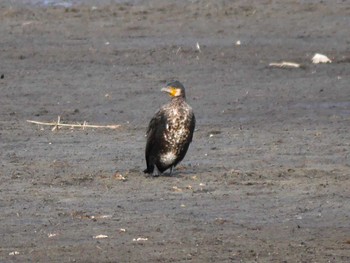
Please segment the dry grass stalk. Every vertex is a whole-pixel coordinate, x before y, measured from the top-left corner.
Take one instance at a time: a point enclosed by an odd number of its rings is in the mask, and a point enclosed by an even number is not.
[[[301,65],[297,63],[291,62],[282,61],[281,63],[270,63],[269,66],[272,67],[287,68],[300,68],[301,66]]]
[[[61,123],[60,120],[60,116],[58,116],[57,122],[44,122],[29,120],[27,120],[27,122],[36,124],[50,126],[55,126],[52,128],[52,132],[60,127],[67,127],[74,128],[76,127],[85,129],[86,128],[101,128],[116,129],[120,127],[122,125],[89,125],[85,120],[83,124],[78,124],[80,123],[75,124]]]

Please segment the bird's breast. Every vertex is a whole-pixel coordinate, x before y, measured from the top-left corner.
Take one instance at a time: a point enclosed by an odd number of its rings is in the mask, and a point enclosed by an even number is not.
[[[164,134],[164,139],[169,142],[170,146],[174,146],[186,140],[189,135],[189,123],[190,125],[189,112],[185,109],[173,109],[173,110],[169,112],[169,115],[167,119],[168,120],[166,124],[166,131]]]

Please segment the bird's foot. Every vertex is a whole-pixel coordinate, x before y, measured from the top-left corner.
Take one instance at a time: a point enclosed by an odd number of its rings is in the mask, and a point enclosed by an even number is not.
[[[172,167],[171,165],[170,170],[169,176],[172,176],[173,170],[173,165]]]
[[[161,174],[157,167],[158,166],[155,166],[152,174],[153,177],[157,177]]]

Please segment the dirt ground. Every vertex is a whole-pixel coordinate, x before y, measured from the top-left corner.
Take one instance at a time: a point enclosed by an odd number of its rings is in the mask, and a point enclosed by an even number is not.
[[[350,262],[350,86],[350,4],[346,1],[274,1],[270,0],[236,1],[169,1],[151,0],[128,3],[105,3],[95,6],[91,3],[69,7],[17,5],[12,1],[0,2],[0,156],[1,160],[0,181],[0,262]],[[187,88],[188,101],[195,111],[197,124],[194,140],[186,157],[172,176],[145,177],[142,171],[145,167],[144,153],[146,128],[151,117],[160,106],[168,101],[168,97],[160,92],[165,83],[178,78]],[[32,124],[26,120],[53,122],[59,115],[65,123],[85,122],[101,125],[121,124],[119,129],[66,128],[51,131],[52,127]],[[284,69],[268,67],[270,62],[290,61],[302,64],[302,68]],[[314,65],[310,60],[315,53],[326,54],[334,63]]]

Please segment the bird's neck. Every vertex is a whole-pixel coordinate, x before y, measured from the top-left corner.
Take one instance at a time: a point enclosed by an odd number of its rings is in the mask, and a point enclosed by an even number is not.
[[[176,96],[178,97],[173,97],[171,101],[173,102],[177,102],[184,101],[186,100],[185,96]]]

